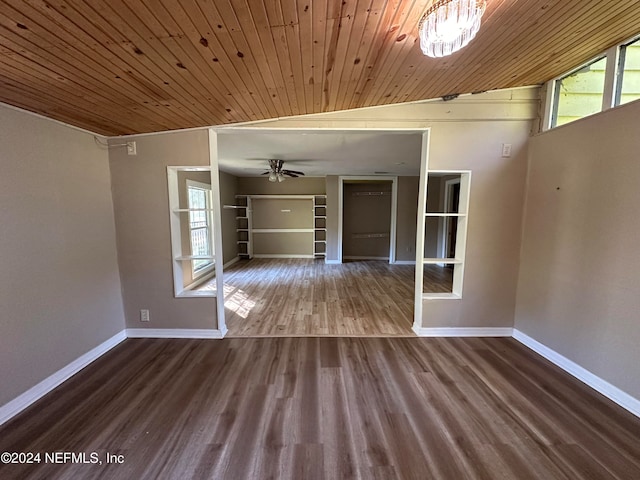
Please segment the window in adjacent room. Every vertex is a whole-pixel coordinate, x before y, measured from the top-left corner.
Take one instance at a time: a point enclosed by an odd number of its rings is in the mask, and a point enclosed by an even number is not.
[[[191,180],[187,180],[187,187],[189,215],[189,232],[191,251],[191,255],[198,256],[209,257],[210,258],[192,259],[192,265],[193,279],[197,278],[205,271],[209,269],[213,264],[213,240],[211,218],[211,190],[210,185],[197,182]]]
[[[618,77],[616,92],[615,105],[621,105],[635,100],[640,99],[640,39],[635,40],[620,47]]]
[[[605,83],[606,57],[602,57],[555,81],[554,106],[552,114],[552,127],[560,126],[601,111],[603,102]]]

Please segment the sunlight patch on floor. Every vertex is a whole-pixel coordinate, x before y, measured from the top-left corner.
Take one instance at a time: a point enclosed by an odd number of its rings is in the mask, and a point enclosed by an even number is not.
[[[241,318],[246,319],[250,312],[255,306],[256,302],[252,300],[248,294],[239,288],[226,284],[224,286],[224,296],[225,300],[224,303],[225,309],[228,309],[239,315]]]

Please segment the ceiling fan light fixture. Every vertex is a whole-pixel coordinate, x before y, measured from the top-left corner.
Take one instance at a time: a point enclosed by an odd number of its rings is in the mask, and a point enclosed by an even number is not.
[[[476,36],[481,24],[481,18],[486,8],[486,0],[435,0],[422,17],[418,25],[421,49],[425,55],[435,58],[449,55],[465,47]]]
[[[269,178],[268,178],[270,182],[276,182],[278,178],[278,175],[273,171],[269,173]]]
[[[278,183],[279,181],[280,183],[284,181],[285,179],[284,175],[280,173],[277,176]]]

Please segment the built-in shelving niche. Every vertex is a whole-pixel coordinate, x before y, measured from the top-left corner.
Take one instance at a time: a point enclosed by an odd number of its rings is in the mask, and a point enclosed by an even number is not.
[[[216,296],[215,290],[197,290],[197,287],[215,277],[216,252],[214,246],[214,202],[211,185],[211,169],[207,167],[167,167],[167,175],[169,202],[174,294],[177,297],[187,297]]]
[[[303,258],[324,257],[326,253],[326,220],[327,214],[326,195],[237,195],[235,208],[237,212],[236,218],[239,256],[246,258]]]
[[[454,299],[462,297],[465,260],[471,171],[428,171],[427,195],[424,228],[424,247],[421,260],[416,267],[422,269],[419,274],[422,280],[422,299]]]

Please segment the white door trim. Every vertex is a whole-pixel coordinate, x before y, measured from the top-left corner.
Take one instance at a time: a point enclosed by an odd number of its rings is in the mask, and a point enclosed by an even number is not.
[[[423,298],[423,269],[425,238],[425,218],[427,195],[427,185],[429,164],[430,130],[427,129],[422,136],[420,177],[417,213],[416,246],[415,290],[414,309],[414,318],[413,331],[419,331],[422,327]]]
[[[217,292],[216,299],[217,323],[217,329],[223,337],[227,331],[225,317],[224,278],[224,266],[222,236],[222,218],[221,214],[222,208],[220,194],[217,135],[214,128],[208,129],[210,167],[212,198],[212,212],[214,231],[215,271],[216,271],[216,288]]]

